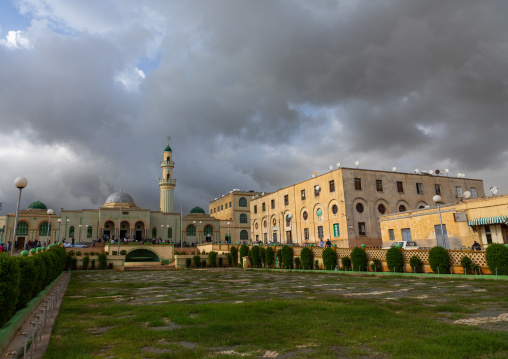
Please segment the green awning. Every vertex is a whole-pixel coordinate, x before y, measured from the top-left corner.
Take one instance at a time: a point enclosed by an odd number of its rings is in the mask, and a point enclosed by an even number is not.
[[[487,225],[494,224],[507,224],[508,226],[508,216],[496,216],[494,217],[487,217],[477,218],[470,221],[468,223],[469,226]]]

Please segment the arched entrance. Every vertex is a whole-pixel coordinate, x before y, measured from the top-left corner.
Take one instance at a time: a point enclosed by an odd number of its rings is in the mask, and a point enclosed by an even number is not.
[[[147,249],[135,249],[128,253],[125,258],[125,262],[160,262],[160,259],[158,255],[152,251]]]
[[[105,222],[104,226],[103,235],[105,239],[110,238],[112,238],[112,235],[114,235],[115,227],[115,225],[113,221],[109,220],[110,221]]]
[[[122,240],[128,236],[130,228],[130,223],[127,221],[123,221],[121,222],[120,233],[120,239],[122,239]]]
[[[143,238],[144,238],[145,229],[144,222],[140,221],[139,221],[135,223],[135,240],[140,240]]]

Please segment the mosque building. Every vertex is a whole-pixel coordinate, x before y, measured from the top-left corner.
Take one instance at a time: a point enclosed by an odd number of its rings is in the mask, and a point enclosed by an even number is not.
[[[209,241],[220,241],[221,235],[220,220],[207,215],[201,207],[194,207],[186,217],[174,210],[174,191],[176,184],[176,180],[173,176],[174,163],[172,157],[172,150],[168,143],[164,151],[163,159],[160,163],[162,171],[162,178],[157,179],[160,190],[160,211],[152,211],[148,209],[139,208],[129,194],[121,191],[115,192],[108,197],[103,205],[96,209],[68,210],[62,209],[60,215],[49,215],[47,207],[44,203],[37,201],[30,204],[26,210],[20,210],[17,229],[16,238],[20,248],[29,241],[35,240],[48,243],[54,243],[64,239],[68,242],[74,238],[75,242],[89,242],[97,238],[108,238],[112,239],[127,238],[134,240],[153,238],[178,243],[182,240],[190,245]],[[12,241],[14,228],[15,214],[11,213],[5,216],[4,232],[2,236],[5,243]]]

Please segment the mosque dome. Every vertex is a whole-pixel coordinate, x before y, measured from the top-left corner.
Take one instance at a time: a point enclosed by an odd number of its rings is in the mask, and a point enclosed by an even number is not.
[[[45,210],[47,210],[47,206],[43,203],[39,201],[36,201],[32,203],[28,206],[28,209]]]
[[[107,204],[110,203],[130,203],[134,204],[133,198],[128,194],[120,191],[121,192],[116,192],[110,195],[107,199],[105,203]]]
[[[205,214],[205,212],[201,207],[197,206],[192,209],[191,209],[190,213],[192,214],[193,213]]]
[[[168,145],[167,145],[164,151],[165,152],[172,152],[172,150],[170,146]]]

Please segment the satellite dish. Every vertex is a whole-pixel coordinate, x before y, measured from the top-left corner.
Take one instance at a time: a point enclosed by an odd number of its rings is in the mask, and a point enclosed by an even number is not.
[[[498,192],[498,187],[496,186],[492,186],[490,189],[490,191],[492,195],[496,195]]]
[[[336,165],[336,167],[340,168],[340,162],[337,162]]]
[[[463,172],[461,177],[463,178],[467,177],[466,176]]]
[[[434,172],[433,170],[429,170],[428,173],[432,175]]]
[[[436,171],[435,169],[435,174],[439,175],[440,174],[440,170],[438,168]]]
[[[354,163],[357,168],[359,165],[359,161],[357,161]]]
[[[396,167],[392,167],[392,171],[394,172],[398,169]]]
[[[318,186],[317,184],[315,188],[318,192],[320,189],[319,184]]]
[[[427,170],[422,170],[421,173],[423,174],[427,174],[428,173]]]
[[[316,175],[314,174],[312,174],[312,178],[316,177]]]
[[[449,169],[445,169],[444,171],[445,173],[449,173]]]
[[[471,196],[471,192],[467,191],[466,190],[463,194],[464,198],[469,199]]]
[[[419,169],[417,167],[414,171],[414,173],[417,173],[415,174],[419,173]]]
[[[331,166],[330,164],[329,169],[332,170],[333,168],[332,164]]]

